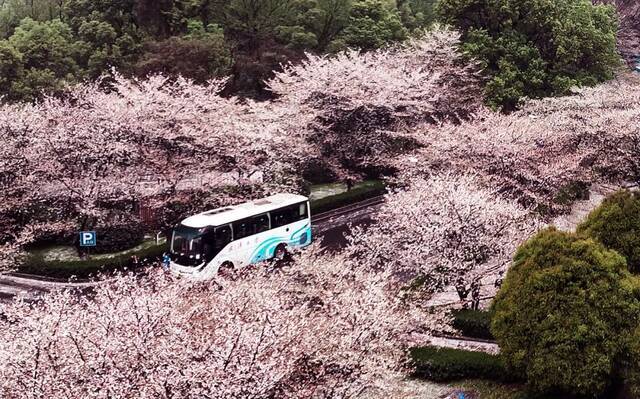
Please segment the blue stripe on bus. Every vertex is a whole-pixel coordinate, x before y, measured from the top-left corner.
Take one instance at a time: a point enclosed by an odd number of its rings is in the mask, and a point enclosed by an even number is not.
[[[288,240],[284,237],[270,237],[260,244],[253,252],[250,259],[250,263],[257,263],[273,256],[274,256],[275,248],[281,243],[285,243],[292,246],[296,246],[308,244],[311,229],[309,224],[305,224],[305,225],[291,234]],[[303,236],[306,236],[304,243],[300,242]],[[304,232],[297,237],[295,237],[299,232]]]

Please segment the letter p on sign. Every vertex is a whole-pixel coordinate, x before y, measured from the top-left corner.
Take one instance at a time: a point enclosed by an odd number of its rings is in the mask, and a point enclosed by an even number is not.
[[[96,232],[94,231],[86,231],[84,232],[80,232],[80,246],[83,247],[91,247],[96,246],[97,239],[96,238]]]

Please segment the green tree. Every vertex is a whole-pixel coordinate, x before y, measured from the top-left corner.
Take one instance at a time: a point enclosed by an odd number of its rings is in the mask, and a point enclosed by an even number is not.
[[[436,0],[398,0],[397,5],[403,25],[410,31],[414,32],[418,32],[432,25],[436,18],[435,8]]]
[[[628,392],[630,398],[636,398],[640,397],[640,327],[636,327],[630,343],[623,370],[621,373],[621,377]]]
[[[586,220],[577,227],[578,233],[598,240],[608,248],[616,251],[623,255],[626,259],[630,270],[635,273],[640,272],[640,193],[622,190],[606,198],[600,206],[590,213]]]
[[[640,314],[640,290],[637,280],[627,272],[625,259],[614,251],[608,250],[598,242],[550,228],[539,233],[519,248],[504,283],[493,304],[492,331],[498,342],[506,364],[511,370],[527,379],[529,385],[536,391],[581,395],[595,398],[609,387],[620,366],[619,362],[626,351]]]
[[[77,53],[77,47],[70,29],[66,24],[58,20],[54,20],[46,22],[38,22],[26,17],[15,30],[14,34],[8,39],[8,43],[20,56],[22,63],[21,67],[22,73],[16,75],[10,89],[9,97],[30,100],[37,98],[42,91],[48,91],[52,92],[59,91],[68,82],[73,82],[78,71],[78,66],[74,57]]]
[[[110,67],[128,72],[140,54],[142,35],[138,27],[136,12],[136,2],[132,0],[64,0],[64,14],[77,40],[78,53],[77,57],[80,68],[79,76],[94,79],[110,71]]]
[[[188,24],[188,34],[181,37],[173,37],[160,41],[149,41],[144,46],[144,52],[135,65],[135,73],[139,76],[147,76],[151,74],[162,73],[166,75],[179,75],[193,80],[198,83],[203,83],[215,76],[220,76],[228,74],[232,62],[230,50],[225,41],[221,28],[213,23],[205,28],[201,22],[191,20]]]
[[[401,20],[400,15],[395,2],[391,2],[383,0],[357,0],[353,2],[350,14],[349,23],[333,44],[334,51],[345,47],[356,48],[366,51],[382,47],[394,41],[400,41],[405,39],[408,33]]]
[[[445,22],[455,25],[463,31],[463,51],[480,61],[490,76],[487,86],[487,98],[490,105],[501,106],[508,110],[516,108],[523,97],[535,98],[544,96],[566,94],[573,85],[592,85],[613,77],[613,68],[619,64],[619,57],[616,48],[617,23],[615,9],[609,5],[594,5],[588,0],[440,0],[438,10]]]
[[[137,25],[148,34],[155,38],[163,39],[172,36],[178,36],[185,33],[188,17],[188,12],[194,6],[191,2],[183,0],[137,0],[136,3],[135,13]]]
[[[8,41],[4,40],[0,42],[0,96],[6,97],[9,99],[14,99],[14,94],[11,89],[12,85],[23,75],[23,67],[22,56]]]
[[[308,31],[313,32],[317,41],[317,50],[324,51],[331,42],[348,26],[351,9],[351,0],[317,0],[314,6],[306,14],[303,21]]]
[[[20,23],[23,19],[28,18],[41,22],[50,20],[63,18],[62,12],[64,0],[0,0],[0,38],[7,38],[12,35],[14,30]]]

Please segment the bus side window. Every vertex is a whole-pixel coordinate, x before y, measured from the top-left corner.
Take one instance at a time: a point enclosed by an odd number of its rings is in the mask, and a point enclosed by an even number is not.
[[[202,238],[203,246],[203,250],[206,260],[210,261],[215,253],[215,234],[213,230],[209,230],[204,233]]]
[[[303,203],[299,204],[293,205],[287,208],[290,212],[291,223],[299,221],[304,220],[307,218],[307,203]]]
[[[296,220],[303,220],[307,218],[308,217],[307,213],[308,207],[307,209],[307,204],[306,202],[298,205],[298,214]]]
[[[263,214],[252,218],[252,221],[255,228],[255,234],[260,233],[266,231],[270,229],[269,217],[267,214]]]
[[[272,228],[280,227],[291,223],[294,221],[291,207],[286,207],[288,208],[284,208],[274,211],[270,212],[271,216]]]
[[[250,219],[246,219],[233,223],[234,238],[235,240],[250,236],[254,234],[254,225]]]
[[[215,247],[217,251],[222,250],[226,245],[232,241],[232,234],[231,229],[229,225],[221,226],[215,229]]]

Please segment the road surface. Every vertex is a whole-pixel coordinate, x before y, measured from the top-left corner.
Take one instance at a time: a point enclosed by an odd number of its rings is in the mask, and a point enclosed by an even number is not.
[[[336,250],[346,244],[345,234],[349,231],[349,226],[366,225],[372,223],[372,216],[380,207],[383,201],[382,197],[377,197],[314,216],[312,221],[313,233],[316,239],[320,239],[326,248]],[[55,289],[76,288],[86,288],[96,283],[86,282],[78,282],[70,283],[64,280],[41,278],[34,276],[15,274],[1,274],[0,279],[0,302],[10,301],[20,295],[29,300],[36,300],[43,294]]]

